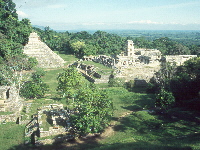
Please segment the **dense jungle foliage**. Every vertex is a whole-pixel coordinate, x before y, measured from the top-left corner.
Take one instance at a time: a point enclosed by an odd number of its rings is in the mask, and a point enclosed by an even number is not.
[[[16,12],[15,5],[16,4],[11,1],[13,0],[0,0],[0,85],[9,85],[17,82],[17,78],[15,78],[17,74],[17,72],[24,70],[29,70],[33,68],[37,63],[36,59],[34,58],[29,58],[25,55],[23,53],[23,49],[22,51],[23,46],[27,43],[29,35],[32,31],[32,27],[29,20],[27,19],[23,19],[20,21],[18,20],[18,16]]]
[[[166,63],[161,66],[161,68],[150,81],[149,83],[148,92],[152,92],[157,94],[156,105],[167,110],[168,109],[175,107],[186,107],[187,109],[194,110],[199,110],[200,94],[200,58],[196,57],[187,61],[182,65],[180,66],[176,66],[176,64],[174,64]]]
[[[45,27],[44,30],[34,27],[34,30],[39,33],[39,34],[42,38],[44,42],[46,42],[49,47],[53,50],[66,53],[67,54],[74,54],[78,57],[80,58],[85,55],[101,55],[99,54],[108,55],[113,55],[120,54],[121,51],[125,50],[126,41],[129,40],[133,40],[136,48],[138,48],[159,49],[162,53],[164,55],[178,55],[193,54],[198,55],[199,53],[200,48],[198,44],[195,44],[191,42],[191,44],[178,42],[167,37],[162,37],[152,40],[148,39],[144,37],[133,37],[129,36],[125,37],[103,31],[97,31],[93,33],[90,33],[86,31],[82,31],[74,33],[73,32],[71,33],[67,31],[65,32],[57,32],[53,30],[49,27]]]

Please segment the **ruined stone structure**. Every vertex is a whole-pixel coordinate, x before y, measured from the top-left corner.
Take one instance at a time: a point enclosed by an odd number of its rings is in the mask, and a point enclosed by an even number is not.
[[[95,81],[96,83],[96,80],[101,78],[101,75],[97,72],[95,67],[93,66],[95,65],[87,65],[83,63],[81,62],[83,61],[77,61],[72,64],[68,66],[70,67],[71,66],[72,66],[77,68],[87,80],[94,83]]]
[[[16,122],[19,117],[20,119],[20,111],[21,111],[23,107],[23,103],[19,96],[19,93],[17,89],[11,86],[0,86],[0,112],[8,112],[11,114],[7,115],[0,115],[0,122]]]
[[[166,61],[167,62],[171,62],[169,63],[176,62],[176,65],[181,66],[179,65],[183,65],[184,62],[192,58],[197,57],[197,55],[167,55],[166,57],[165,55]]]
[[[120,67],[127,67],[131,66],[135,67],[144,65],[153,66],[159,66],[161,57],[162,56],[160,51],[155,49],[136,49],[134,48],[134,44],[132,40],[128,40],[127,43],[127,47],[126,51],[122,52],[121,54],[117,56],[116,61],[115,67],[119,68]]]
[[[58,55],[51,50],[45,43],[40,40],[40,37],[36,34],[38,33],[32,32],[29,37],[29,41],[27,45],[25,46],[24,47],[24,53],[29,56],[31,57],[35,57],[39,63],[38,66],[42,68],[53,68],[62,67],[64,65],[65,61]]]
[[[126,50],[119,55],[115,57],[115,58],[103,55],[95,56],[84,57],[84,60],[92,60],[92,61],[100,63],[106,66],[111,67],[115,69],[116,77],[123,78],[127,81],[132,80],[138,80],[136,81],[142,80],[149,81],[149,79],[153,77],[154,73],[158,71],[160,68],[160,64],[164,62],[174,62],[178,65],[182,65],[185,61],[195,57],[197,57],[197,55],[170,55],[163,57],[160,51],[156,49],[143,49],[145,48],[136,49],[134,48],[134,44],[132,40],[128,40],[126,46]]]
[[[97,63],[103,64],[104,66],[111,67],[111,68],[115,66],[115,58],[108,56],[104,55],[101,55],[97,56],[84,56],[83,59],[85,61],[93,61]]]

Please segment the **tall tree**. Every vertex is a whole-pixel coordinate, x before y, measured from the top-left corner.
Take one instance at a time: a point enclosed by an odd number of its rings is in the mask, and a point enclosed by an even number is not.
[[[107,95],[104,91],[100,90],[93,84],[89,85],[85,83],[85,80],[78,71],[74,68],[69,68],[66,70],[58,76],[58,91],[60,91],[64,97],[68,102],[68,108],[75,112],[71,114],[69,118],[71,124],[71,128],[74,132],[72,133],[77,133],[78,137],[89,133],[98,133],[102,131],[108,124],[110,120],[110,118],[112,114],[112,101],[109,100]]]
[[[58,85],[57,90],[60,94],[61,96],[69,98],[74,97],[74,96],[77,92],[78,89],[82,86],[83,86],[84,82],[84,78],[83,77],[76,69],[77,68],[71,67],[65,70],[63,71],[65,72],[60,73],[57,79],[58,81]]]
[[[100,90],[99,90],[94,86],[86,86],[83,88],[79,89],[79,90],[75,98],[73,105],[73,109],[75,112],[74,114],[70,116],[70,119],[72,127],[79,136],[84,135],[90,133],[98,133],[102,132],[105,127],[109,124],[112,114],[112,109],[113,111],[112,105],[112,101],[109,100],[107,95],[104,91]]]

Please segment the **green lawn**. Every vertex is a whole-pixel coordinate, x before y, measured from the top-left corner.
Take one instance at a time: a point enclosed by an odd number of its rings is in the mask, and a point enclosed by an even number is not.
[[[0,130],[1,128],[0,137],[0,149],[3,150],[7,150],[14,146],[20,145],[23,144],[24,140],[24,126],[13,123],[9,123],[5,124],[0,124]]]
[[[77,58],[73,55],[67,55],[62,53],[58,53],[58,51],[53,51],[56,53],[64,60],[66,61],[65,65],[67,65],[72,63],[76,61],[77,60],[79,59]]]
[[[115,111],[114,112],[114,117],[118,117],[124,113],[130,111],[134,111],[151,108],[154,107],[154,95],[142,93],[137,93],[129,92],[125,89],[121,87],[111,87],[113,88],[108,88],[104,90],[107,91],[108,94],[110,99],[112,99]]]
[[[8,115],[13,114],[13,112],[0,112],[0,115]]]
[[[58,84],[57,80],[58,74],[63,72],[63,69],[56,69],[52,70],[47,70],[45,76],[43,77],[43,81],[47,84],[49,85],[49,92],[47,92],[47,94],[56,95],[57,93],[56,89]]]
[[[172,110],[167,113],[148,113],[148,109],[154,107],[154,95],[147,94],[143,93],[131,93],[122,88],[109,88],[105,90],[109,93],[109,97],[113,99],[115,109],[114,114],[114,120],[116,120],[115,118],[120,116],[124,113],[128,111],[132,111],[132,113],[122,118],[117,121],[114,127],[114,134],[108,137],[103,139],[98,143],[98,147],[91,149],[94,150],[139,150],[137,149],[146,150],[152,150],[156,149],[167,150],[181,150],[200,149],[200,128],[198,120],[199,115],[194,112],[192,113],[187,111],[177,110]]]

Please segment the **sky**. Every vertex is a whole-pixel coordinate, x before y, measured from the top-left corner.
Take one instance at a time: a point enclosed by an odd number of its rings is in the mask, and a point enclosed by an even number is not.
[[[55,30],[123,30],[189,30],[200,30],[200,0],[12,0],[16,5],[17,12],[19,17],[19,19],[26,18],[30,19],[32,25],[44,26],[48,26]]]

